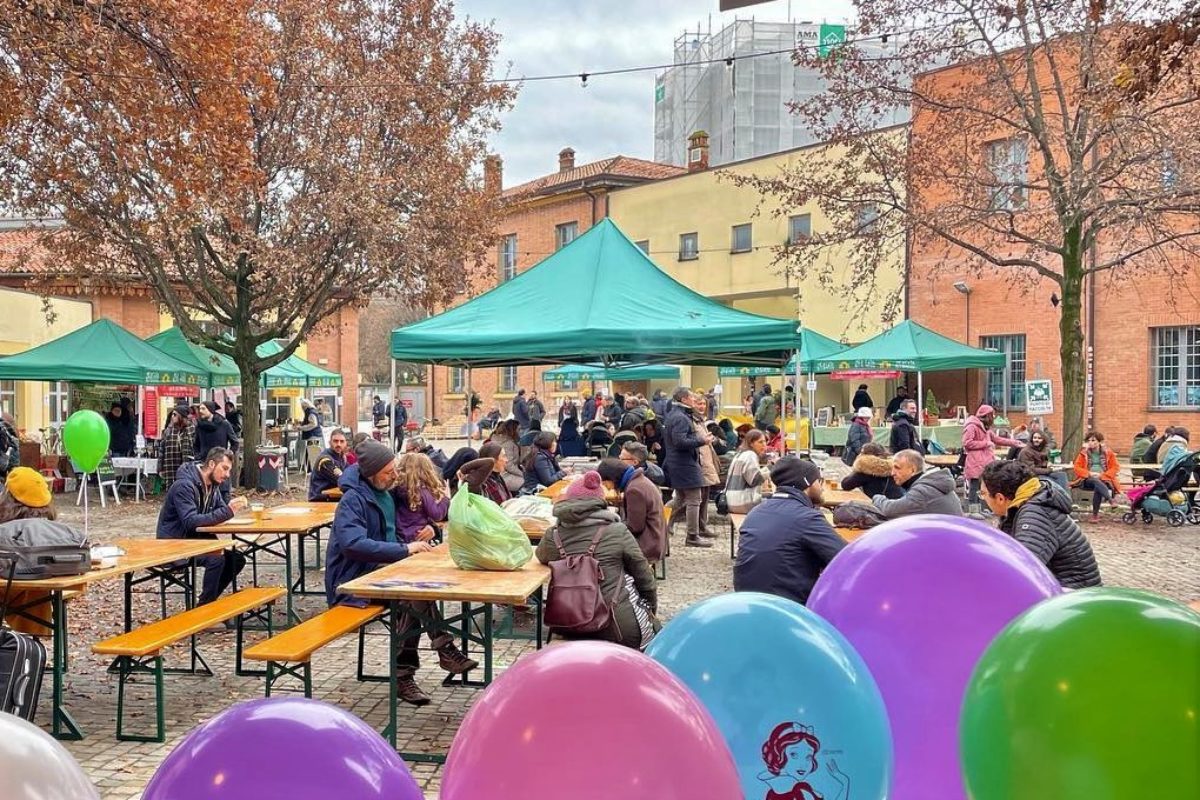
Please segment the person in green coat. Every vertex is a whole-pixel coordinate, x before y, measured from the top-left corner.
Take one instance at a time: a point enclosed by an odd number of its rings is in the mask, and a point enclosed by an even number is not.
[[[767,426],[774,424],[778,416],[779,401],[776,395],[768,393],[763,396],[759,402],[755,415],[756,426],[761,430],[766,430]]]
[[[1141,433],[1134,436],[1130,457],[1130,462],[1136,464],[1145,463],[1145,457],[1156,437],[1158,432],[1156,426],[1152,424],[1147,424]]]
[[[552,509],[558,523],[545,533],[536,550],[537,559],[545,565],[570,555],[583,554],[588,550],[597,531],[602,530],[594,554],[602,571],[601,593],[608,602],[616,597],[612,623],[607,630],[586,634],[551,628],[553,634],[565,639],[595,639],[617,643],[639,650],[648,645],[662,625],[656,617],[657,601],[657,585],[652,569],[632,533],[620,520],[618,513],[607,506],[601,477],[597,471],[589,471],[566,488]]]

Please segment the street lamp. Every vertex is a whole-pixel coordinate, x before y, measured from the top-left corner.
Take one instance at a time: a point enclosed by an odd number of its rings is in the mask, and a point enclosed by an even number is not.
[[[966,343],[969,347],[971,343],[970,336],[970,302],[972,290],[970,286],[964,281],[958,281],[953,284],[954,289],[965,297],[965,307],[966,311],[965,316],[965,335]],[[969,370],[964,369],[964,404],[971,406],[969,386]]]

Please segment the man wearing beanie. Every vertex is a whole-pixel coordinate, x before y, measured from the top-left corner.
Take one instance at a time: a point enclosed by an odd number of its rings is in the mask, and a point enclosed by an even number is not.
[[[740,529],[738,552],[734,570],[734,586],[736,591],[758,591],[788,598],[804,604],[820,574],[845,543],[817,508],[822,499],[823,483],[819,467],[792,454],[778,460],[771,468],[771,478],[777,490],[749,512]]]
[[[338,484],[344,495],[338,504],[328,548],[325,580],[328,604],[361,604],[361,600],[338,594],[337,587],[379,567],[433,549],[429,543],[420,541],[405,543],[397,535],[395,486],[397,475],[396,457],[393,450],[379,441],[367,438],[354,450],[358,461],[344,470]],[[421,631],[417,617],[428,619],[437,616],[436,603],[414,602],[401,606],[408,611],[397,622],[407,633],[397,659],[398,692],[401,699],[413,705],[426,705],[431,701],[415,681],[415,673],[420,664],[417,648]],[[452,636],[443,631],[430,635],[432,645],[438,652],[440,666],[452,674],[461,674],[478,666],[454,646]]]

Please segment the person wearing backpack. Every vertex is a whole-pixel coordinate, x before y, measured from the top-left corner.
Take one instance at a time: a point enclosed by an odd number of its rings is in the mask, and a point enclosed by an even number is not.
[[[589,639],[609,641],[636,649],[644,648],[662,626],[657,617],[657,585],[650,565],[630,530],[621,522],[616,511],[607,507],[600,473],[590,470],[565,490],[552,510],[557,522],[544,536],[536,550],[538,561],[551,566],[551,579],[544,617],[555,635],[565,639]]]

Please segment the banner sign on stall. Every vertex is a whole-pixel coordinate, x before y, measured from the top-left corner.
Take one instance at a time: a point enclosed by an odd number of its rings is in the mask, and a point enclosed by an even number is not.
[[[159,434],[159,394],[154,387],[143,387],[142,412],[142,434],[148,438],[157,438]]]
[[[1053,413],[1052,386],[1050,379],[1035,379],[1025,381],[1026,395],[1026,414],[1048,414]]]
[[[164,385],[157,387],[157,393],[163,397],[184,398],[199,397],[200,393],[200,387],[196,386],[180,386]]]
[[[888,379],[899,379],[903,373],[899,370],[865,369],[839,369],[831,372],[831,378],[838,380]]]

